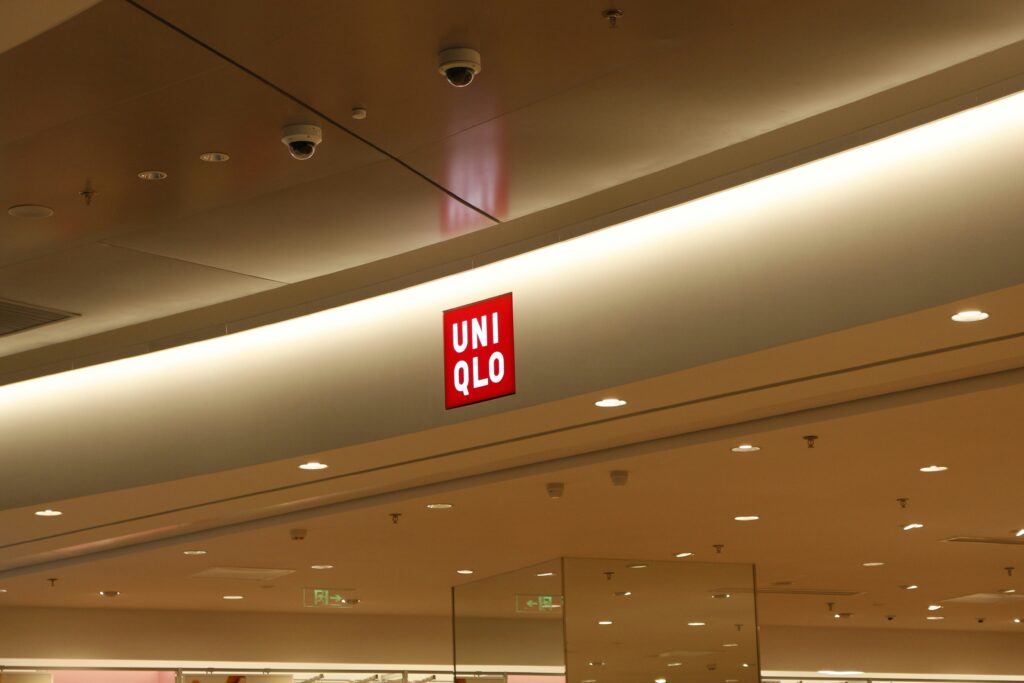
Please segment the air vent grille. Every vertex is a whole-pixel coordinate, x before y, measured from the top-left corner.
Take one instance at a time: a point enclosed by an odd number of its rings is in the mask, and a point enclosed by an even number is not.
[[[757,593],[761,595],[786,595],[809,596],[840,597],[849,597],[862,595],[863,591],[840,589],[804,588],[769,586],[757,588]],[[734,594],[749,594],[753,592],[750,588],[724,588],[713,591]]]
[[[1024,537],[981,537],[959,536],[954,536],[942,540],[946,542],[971,543],[1011,545],[1024,545]]]
[[[21,303],[0,299],[0,336],[17,333],[70,318],[73,314],[39,308]]]
[[[258,581],[270,581],[294,573],[295,570],[284,569],[251,568],[239,567],[213,567],[192,575],[195,578],[205,578]]]

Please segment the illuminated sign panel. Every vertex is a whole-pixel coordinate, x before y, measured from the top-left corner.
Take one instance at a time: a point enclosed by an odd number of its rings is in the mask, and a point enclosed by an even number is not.
[[[515,393],[515,374],[512,293],[503,295],[443,312],[445,392],[445,407],[449,409],[501,397]]]

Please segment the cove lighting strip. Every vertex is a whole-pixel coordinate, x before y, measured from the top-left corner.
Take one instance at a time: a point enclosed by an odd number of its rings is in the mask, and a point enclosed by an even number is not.
[[[1019,92],[874,141],[663,210],[531,251],[404,289],[292,319],[150,353],[27,380],[0,387],[0,412],[11,404],[5,403],[57,391],[88,390],[110,383],[130,380],[142,382],[197,372],[197,363],[212,370],[225,365],[231,372],[252,362],[251,354],[274,354],[296,339],[325,334],[342,335],[439,302],[460,301],[467,290],[505,291],[510,283],[536,281],[557,283],[569,263],[582,262],[595,265],[657,253],[668,236],[713,229],[723,223],[788,203],[796,206],[830,192],[840,191],[890,165],[915,162],[914,172],[926,173],[937,164],[955,164],[959,154],[968,154],[1002,137],[1019,135],[1024,115],[1024,93]]]

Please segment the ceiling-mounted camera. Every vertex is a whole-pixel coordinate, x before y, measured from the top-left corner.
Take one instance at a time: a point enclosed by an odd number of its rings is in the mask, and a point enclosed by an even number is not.
[[[286,126],[282,129],[282,143],[287,146],[292,157],[298,160],[307,160],[313,156],[317,147],[322,141],[322,129],[318,126],[310,124],[294,124]]]
[[[478,51],[471,48],[458,47],[442,50],[439,55],[439,73],[445,76],[447,80],[453,87],[467,87],[481,71],[481,57]]]

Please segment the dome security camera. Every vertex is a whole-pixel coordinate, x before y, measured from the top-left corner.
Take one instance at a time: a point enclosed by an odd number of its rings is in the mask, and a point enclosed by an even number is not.
[[[313,156],[316,148],[322,141],[322,129],[318,126],[310,124],[295,124],[286,126],[282,130],[282,143],[288,147],[290,155],[297,160],[307,160]]]
[[[468,86],[481,70],[481,57],[479,52],[471,48],[460,47],[442,50],[439,55],[439,73],[445,76],[447,80],[452,86],[460,88]]]

